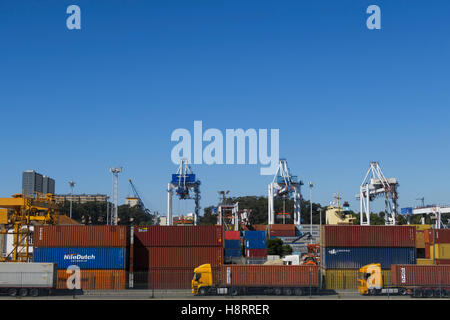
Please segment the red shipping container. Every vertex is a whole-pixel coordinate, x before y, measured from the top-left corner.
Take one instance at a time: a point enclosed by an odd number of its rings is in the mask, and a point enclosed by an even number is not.
[[[214,267],[219,266],[223,263],[224,250],[220,247],[141,247],[135,246],[133,263],[134,270],[141,271],[154,267],[187,267],[194,268],[200,265],[208,263]]]
[[[440,244],[441,243],[450,243],[450,229],[428,229],[430,230],[425,230],[425,235],[424,233],[426,243],[431,244],[433,243],[433,231],[434,233],[434,243]]]
[[[240,231],[225,231],[225,240],[240,240]]]
[[[450,259],[435,259],[435,264],[438,265],[450,265]]]
[[[425,257],[426,259],[430,259],[430,245],[426,243],[425,246]]]
[[[124,226],[119,226],[93,225],[88,226],[82,225],[61,226],[57,225],[53,226],[45,225],[43,226],[35,226],[33,241],[34,247],[38,248],[51,247],[121,247],[121,248],[129,246],[130,240],[130,227]]]
[[[128,273],[124,270],[80,270],[80,284],[82,290],[122,290],[126,289],[128,282]],[[73,276],[75,271],[71,270],[68,274],[67,270],[57,270],[57,289],[68,289],[67,281],[69,277]]]
[[[249,258],[254,257],[267,257],[267,249],[246,249],[245,252],[245,256]]]
[[[191,247],[195,246],[204,247],[223,247],[224,234],[222,226],[146,226],[144,227],[135,227],[134,232],[134,244],[146,247]]]
[[[358,226],[354,225],[350,226],[337,226],[328,225],[322,226],[321,235],[321,246],[324,247],[405,247],[415,247],[416,228],[413,226]]]
[[[294,224],[272,224],[270,225],[269,226],[269,230],[272,231],[294,231],[295,233],[296,227]]]
[[[295,266],[273,265],[224,265],[219,269],[221,285],[228,286],[232,285],[235,286],[285,286],[283,287],[308,286],[317,287],[319,279],[319,266]],[[231,277],[229,277],[228,271],[231,272]]]
[[[450,265],[391,265],[391,284],[395,286],[441,286],[439,285],[450,286]]]
[[[292,231],[286,230],[288,231],[276,230],[272,230],[270,231],[269,232],[269,236],[272,237],[295,237],[296,235],[296,231]]]

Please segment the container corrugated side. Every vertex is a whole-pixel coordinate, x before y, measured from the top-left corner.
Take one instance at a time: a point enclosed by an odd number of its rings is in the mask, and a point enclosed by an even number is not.
[[[124,270],[80,270],[80,284],[82,290],[123,290],[127,288],[128,279],[127,275],[129,274]],[[72,289],[68,286],[67,281],[70,276],[72,281],[74,275],[74,270],[69,271],[63,270],[57,270],[57,289]]]
[[[74,264],[82,269],[127,269],[129,257],[127,248],[35,248],[34,251],[33,258],[34,262],[41,262],[56,263],[58,269],[65,269]]]
[[[322,227],[320,242],[322,247],[415,247],[416,243],[415,237],[416,233],[415,227],[407,226],[340,226],[326,225]]]
[[[431,244],[435,243],[440,244],[450,243],[450,229],[429,229],[424,232],[425,242]]]
[[[429,246],[430,253],[429,254],[431,259],[433,259],[433,257],[436,259],[442,259],[447,260],[445,259],[450,259],[450,244],[444,243],[440,243],[438,244],[437,244]]]
[[[267,257],[267,249],[246,249],[245,251],[245,255],[247,258],[260,257]]]
[[[295,233],[296,228],[297,227],[293,224],[273,224],[269,225],[269,231],[294,231]]]
[[[35,226],[33,238],[33,244],[35,248],[44,247],[100,247],[125,247],[129,246],[130,240],[130,229],[125,226],[86,226],[82,225],[52,226]]]
[[[145,247],[190,247],[194,246],[203,247],[223,247],[224,237],[224,231],[222,226],[147,226],[145,227],[135,227],[134,232],[134,245],[137,245]]]
[[[269,232],[269,236],[272,237],[295,237],[296,235],[296,231],[294,230],[270,230]]]
[[[261,240],[246,240],[244,241],[244,245],[246,249],[265,249],[267,248],[267,244],[265,239]]]
[[[219,266],[223,263],[224,249],[220,247],[135,247],[134,254],[134,270],[147,270],[152,267],[191,267],[192,269],[203,264],[210,264],[213,266]]]
[[[306,286],[317,287],[319,279],[319,268],[316,266],[295,266],[273,265],[223,265],[220,269],[220,280],[222,285],[227,286],[251,286],[255,287],[262,286],[286,286],[284,287]]]
[[[240,231],[225,231],[225,240],[240,240]]]
[[[366,265],[374,263],[380,263],[382,269],[389,269],[392,264],[416,264],[416,248],[391,248],[393,247],[383,248],[374,247],[372,248],[344,247],[338,247],[336,248],[328,248],[322,249],[323,260],[323,266],[327,269],[358,269]]]
[[[420,259],[418,258],[416,262],[417,265],[433,265],[433,259]]]
[[[242,252],[241,249],[225,249],[225,257],[240,257],[242,256]]]
[[[424,230],[417,230],[416,233],[416,248],[425,248],[425,247]]]
[[[321,271],[324,276],[325,282],[325,289],[332,290],[344,290],[357,289],[357,281],[358,269],[327,269]],[[390,269],[386,270],[382,270],[382,275],[383,279],[390,279]]]
[[[396,286],[437,286],[441,285],[450,286],[450,265],[434,265],[430,266],[422,265],[391,265],[391,283]]]
[[[450,259],[435,259],[435,264],[438,265],[450,265]]]
[[[241,248],[241,244],[240,240],[225,240],[225,249],[239,249]]]
[[[259,240],[266,239],[267,236],[265,231],[245,231],[244,230],[243,235],[244,240]]]

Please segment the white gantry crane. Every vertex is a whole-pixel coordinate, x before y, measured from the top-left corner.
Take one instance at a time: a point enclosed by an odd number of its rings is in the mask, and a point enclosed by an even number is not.
[[[356,198],[360,200],[360,225],[370,225],[370,201],[374,200],[375,198],[384,196],[385,202],[385,225],[395,225],[398,212],[397,205],[398,196],[397,189],[399,185],[396,178],[386,178],[383,173],[378,163],[379,162],[371,162],[370,167],[360,187],[360,193],[356,195]]]
[[[275,224],[274,198],[282,198],[284,205],[287,198],[293,197],[294,203],[294,225],[301,225],[301,185],[303,185],[302,181],[298,181],[296,176],[292,176],[288,167],[286,159],[280,159],[278,167],[273,180],[268,187],[268,224]],[[285,212],[281,213],[285,215]]]
[[[423,215],[431,215],[432,220],[435,220],[435,228],[438,229],[445,228],[448,226],[442,222],[442,214],[445,214],[450,213],[450,206],[446,205],[441,205],[443,206],[438,205],[434,205],[432,206],[427,206],[419,207],[412,209],[412,214]],[[424,224],[424,219],[422,219],[422,224]]]
[[[239,220],[240,222],[239,213],[239,206],[237,201],[236,203],[229,205],[221,204],[217,207],[218,215],[218,224],[221,225],[225,225],[225,230],[230,231],[239,231]]]
[[[180,200],[193,199],[195,200],[194,224],[197,225],[198,221],[198,217],[200,208],[199,204],[200,198],[200,181],[196,179],[195,174],[193,174],[191,169],[186,159],[182,159],[179,167],[176,174],[172,174],[172,179],[168,186],[168,197],[167,220],[167,225],[173,225],[172,216],[172,200],[174,191]],[[190,192],[194,193],[192,196]]]

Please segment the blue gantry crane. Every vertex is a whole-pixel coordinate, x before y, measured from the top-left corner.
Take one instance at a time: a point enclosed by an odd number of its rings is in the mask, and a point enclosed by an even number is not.
[[[174,191],[180,200],[194,199],[195,203],[194,220],[194,224],[197,225],[198,218],[200,207],[199,203],[200,199],[200,182],[193,173],[186,159],[182,159],[179,167],[176,174],[172,174],[171,182],[168,185],[168,197],[167,220],[167,225],[173,225],[172,216],[172,202]]]

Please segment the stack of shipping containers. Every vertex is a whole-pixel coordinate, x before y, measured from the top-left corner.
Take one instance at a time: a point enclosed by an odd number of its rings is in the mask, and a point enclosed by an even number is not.
[[[450,229],[429,229],[424,232],[425,251],[425,255],[426,259],[429,259],[430,263],[433,263],[437,265],[450,265]]]
[[[326,289],[357,289],[357,275],[358,269],[365,265],[373,263],[380,263],[384,279],[390,279],[390,269],[392,264],[416,264],[416,245],[415,240],[416,228],[409,226],[335,226],[327,225],[322,227],[321,238],[321,263],[322,271],[325,277],[325,285]]]
[[[76,225],[72,226],[36,226],[34,234],[34,262],[53,263],[57,264],[57,289],[73,289],[75,274],[79,272],[81,283],[81,289],[90,290],[118,290],[125,289],[128,283],[129,249],[129,228],[124,226],[87,226]]]
[[[416,227],[416,248],[417,258],[416,263],[419,265],[431,265],[432,263],[432,259],[427,259],[426,256],[426,252],[425,233],[432,227],[429,225],[411,225]]]
[[[241,245],[240,235],[240,231],[225,231],[225,257],[226,261],[230,261],[234,258],[238,258],[242,256]]]
[[[133,270],[134,288],[157,289],[190,289],[194,269],[203,264],[211,264],[213,269],[217,268],[223,263],[224,245],[224,236],[222,226],[148,226],[146,227],[134,227],[133,262]]]
[[[267,259],[267,243],[266,238],[267,236],[265,231],[244,231],[244,238],[245,256],[248,262],[250,263],[254,262],[259,263],[257,261],[262,262]]]

